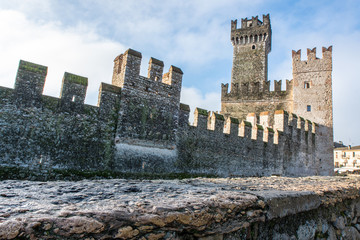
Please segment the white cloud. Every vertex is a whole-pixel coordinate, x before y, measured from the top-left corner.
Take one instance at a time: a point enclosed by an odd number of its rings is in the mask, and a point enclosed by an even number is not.
[[[21,13],[16,11],[6,10],[8,11],[0,11],[0,30],[2,33],[0,40],[0,50],[5,57],[0,57],[0,86],[13,87],[19,60],[21,59],[43,65],[48,66],[48,73],[45,85],[44,94],[55,96],[59,96],[61,87],[62,78],[65,71],[83,76],[88,77],[89,83],[86,102],[92,104],[96,104],[100,82],[104,82],[111,83],[112,68],[113,60],[116,56],[126,49],[123,45],[103,39],[96,34],[89,28],[85,26],[76,26],[70,29],[62,29],[61,25],[52,22],[44,24],[40,24],[32,22]]]

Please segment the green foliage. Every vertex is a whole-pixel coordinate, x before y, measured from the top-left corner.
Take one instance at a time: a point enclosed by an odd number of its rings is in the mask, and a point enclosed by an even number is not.
[[[85,77],[80,76],[66,72],[65,73],[64,77],[65,81],[65,82],[78,84],[86,86],[88,85],[88,79]]]
[[[19,69],[35,73],[44,74],[48,73],[47,72],[47,67],[40,65],[29,62],[28,62],[21,60],[20,62]]]
[[[250,127],[252,127],[252,124],[251,123],[247,121],[243,121],[245,126]]]
[[[209,114],[209,112],[207,110],[199,108],[196,108],[197,111],[199,115],[208,116]]]
[[[186,104],[180,103],[180,109],[184,111],[190,112],[190,106]]]
[[[263,126],[258,124],[257,125],[257,129],[260,130],[264,130]]]
[[[225,119],[223,115],[221,114],[213,113],[215,114],[215,118],[218,120],[224,121]]]
[[[274,133],[275,132],[273,128],[267,128],[268,130],[268,132]]]

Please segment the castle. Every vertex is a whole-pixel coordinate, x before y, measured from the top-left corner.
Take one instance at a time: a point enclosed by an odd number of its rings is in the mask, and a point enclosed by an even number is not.
[[[189,124],[189,106],[180,102],[180,96],[183,72],[179,67],[171,66],[168,72],[163,74],[164,63],[154,58],[150,58],[147,77],[140,76],[141,53],[131,49],[115,58],[112,84],[101,83],[97,107],[84,104],[87,86],[87,78],[68,73],[64,74],[60,99],[42,94],[48,67],[20,60],[14,89],[0,87],[0,166],[13,166],[32,169],[59,169],[108,170],[135,173],[182,173],[209,174],[219,176],[258,176],[281,175],[290,176],[331,175],[333,171],[332,140],[332,103],[331,80],[332,64],[331,47],[323,49],[323,59],[316,58],[316,49],[308,50],[308,61],[300,61],[300,51],[293,51],[293,80],[287,82],[287,91],[281,91],[281,81],[275,83],[275,91],[270,91],[267,75],[267,55],[271,49],[271,34],[270,17],[266,14],[261,22],[257,17],[241,20],[241,28],[237,29],[237,20],[231,22],[231,41],[234,47],[234,55],[230,92],[228,84],[222,85],[221,96],[221,113],[207,111],[199,108],[195,109],[194,124]]]

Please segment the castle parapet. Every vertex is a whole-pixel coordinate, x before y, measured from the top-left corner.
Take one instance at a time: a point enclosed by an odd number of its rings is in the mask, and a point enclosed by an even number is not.
[[[197,127],[199,129],[207,129],[209,113],[207,110],[199,108],[196,108],[194,114],[194,123],[193,125]]]
[[[260,42],[264,42],[271,39],[271,35],[270,20],[269,14],[263,16],[263,21],[259,21],[258,16],[253,17],[250,19],[247,18],[241,19],[241,27],[237,29],[237,20],[231,20],[231,41],[233,45],[243,45],[255,43]]]
[[[161,83],[162,79],[164,65],[163,61],[161,61],[151,57],[149,61],[148,76],[148,78],[155,81],[160,81]]]
[[[286,100],[292,96],[293,86],[293,80],[286,80],[286,89],[282,91],[282,80],[274,80],[274,89],[272,92],[270,89],[270,81],[265,81],[262,89],[260,85],[261,84],[252,82],[248,83],[243,83],[239,85],[238,83],[232,83],[230,91],[229,90],[229,84],[221,84],[221,100],[224,101],[250,100]]]
[[[117,112],[116,110],[118,107],[120,100],[121,92],[121,88],[113,85],[107,84],[102,82],[100,85],[99,92],[98,104],[99,110],[99,117],[103,119],[108,117],[108,115],[112,112]]]
[[[73,74],[66,72],[65,72],[62,83],[61,96],[60,94],[61,102],[60,102],[62,110],[73,111],[78,111],[83,109],[88,83],[88,79],[84,77]]]
[[[179,120],[179,126],[182,127],[189,125],[190,106],[186,104],[180,103]]]
[[[275,129],[284,133],[287,134],[289,133],[289,126],[288,124],[289,120],[289,116],[287,112],[283,110],[277,110],[276,112],[275,110],[274,121],[274,129]]]
[[[41,102],[41,98],[44,86],[47,73],[47,67],[22,60],[20,60],[14,88],[14,95],[17,103],[29,106],[39,106]]]
[[[217,133],[224,133],[224,126],[225,120],[224,116],[215,112],[212,112],[212,114],[208,119],[208,129],[211,130],[212,130]]]
[[[252,124],[250,122],[246,121],[242,121],[240,124],[239,132],[239,136],[243,137],[247,139],[252,139]]]
[[[227,119],[225,121],[224,133],[229,134],[230,134],[231,137],[238,137],[239,135],[239,126],[240,122],[239,119],[231,117],[227,117]]]
[[[322,58],[317,58],[316,55],[316,48],[311,49],[307,49],[307,60],[305,61],[301,61],[301,50],[295,51],[293,49],[292,53],[293,73],[294,74],[300,73],[307,72],[332,71],[332,46],[331,46],[327,48],[323,47],[322,50]]]
[[[281,90],[282,80],[276,81],[275,79],[274,84],[274,91],[277,92],[281,92]]]
[[[174,99],[175,102],[179,103],[183,72],[180,68],[173,66],[170,67],[169,72],[163,74],[164,63],[156,58],[149,58],[148,77],[140,76],[141,61],[142,57],[141,53],[131,49],[129,49],[114,59],[114,66],[112,84],[122,88],[125,95],[130,91],[141,92],[148,95],[156,95],[167,98]]]
[[[268,111],[264,111],[266,112],[261,112],[259,116],[259,120],[260,124],[264,126],[265,127],[269,127],[270,125],[270,112]]]

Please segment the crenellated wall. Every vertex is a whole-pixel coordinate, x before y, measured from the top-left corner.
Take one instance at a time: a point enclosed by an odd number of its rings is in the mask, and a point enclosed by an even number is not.
[[[0,88],[0,165],[50,171],[54,169],[72,169],[96,171],[108,170],[117,172],[136,173],[185,173],[224,176],[259,176],[282,175],[289,176],[326,175],[324,162],[319,161],[317,153],[322,136],[317,133],[322,128],[312,122],[285,111],[271,109],[259,114],[247,112],[245,120],[197,108],[195,109],[194,124],[189,124],[190,107],[179,102],[183,72],[179,68],[171,66],[168,73],[163,74],[163,62],[154,58],[150,58],[147,77],[140,76],[141,53],[130,49],[114,59],[114,72],[111,84],[104,83],[100,85],[98,106],[91,106],[84,104],[88,79],[69,73],[64,74],[60,99],[42,95],[47,71],[46,67],[20,60],[19,68],[14,89]],[[274,92],[266,91],[262,93],[281,97],[280,82]]]
[[[150,58],[148,70],[148,77],[140,76],[141,53],[131,49],[122,54],[114,60],[114,69],[113,84],[122,88],[120,107],[118,118],[116,136],[115,140],[116,146],[116,153],[115,160],[117,170],[135,172],[143,171],[147,172],[155,171],[159,172],[166,171],[170,171],[176,160],[177,155],[176,146],[176,130],[178,125],[181,87],[183,73],[180,69],[174,66],[170,67],[169,72],[163,74],[163,62],[154,58]]]
[[[263,15],[263,23],[256,17],[241,19],[241,28],[237,30],[237,20],[231,22],[231,40],[234,50],[231,85],[229,91],[229,84],[221,84],[221,113],[225,116],[237,117],[241,120],[245,120],[249,112],[253,112],[257,114],[267,111],[274,113],[278,110],[285,110],[299,115],[319,124],[318,131],[317,145],[316,154],[316,163],[322,162],[319,172],[324,175],[331,175],[333,172],[333,155],[332,151],[333,143],[332,76],[332,46],[326,48],[322,47],[322,58],[316,57],[316,48],[311,49],[307,49],[307,60],[301,61],[301,51],[292,51],[293,80],[286,80],[286,90],[282,92],[281,85],[281,81],[274,81],[274,91],[269,90],[270,82],[267,78],[267,55],[270,49],[271,35],[267,33],[269,45],[265,45],[264,41],[259,41],[259,34],[267,32],[271,33],[270,19],[268,15]],[[273,113],[267,120],[270,125],[274,124]],[[256,118],[253,123],[257,124],[261,123],[260,118]],[[296,171],[296,166],[292,166],[293,171]]]
[[[120,96],[120,88],[103,83],[100,88],[98,106],[92,106],[84,104],[87,85],[87,78],[68,73],[64,74],[60,98],[42,95],[47,71],[46,67],[21,60],[16,78],[14,89],[0,87],[0,165],[7,166],[27,167],[31,169],[41,168],[45,171],[60,168],[90,169],[105,168],[112,161],[114,153],[114,138],[117,119],[113,117],[118,111]]]
[[[301,118],[294,117],[289,120],[289,114],[285,111],[276,111],[273,117],[275,123],[271,128],[268,120],[270,116],[269,112],[265,112],[260,114],[263,125],[256,124],[256,117],[255,113],[248,114],[246,121],[240,121],[239,119],[231,117],[226,118],[222,115],[214,112],[211,113],[203,109],[196,108],[194,116],[194,125],[180,123],[179,140],[178,145],[180,165],[185,171],[200,173],[213,174],[221,176],[249,176],[284,175],[290,176],[309,175],[315,175],[319,174],[314,164],[316,162],[315,155],[315,124]],[[184,107],[181,114],[183,116],[189,116],[188,109]]]

